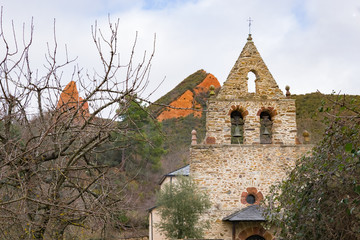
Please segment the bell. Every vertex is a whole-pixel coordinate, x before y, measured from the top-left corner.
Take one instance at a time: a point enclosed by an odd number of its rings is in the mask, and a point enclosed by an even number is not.
[[[264,135],[270,135],[270,133],[267,127],[265,127],[263,134]]]
[[[237,125],[235,128],[235,130],[233,136],[234,137],[242,137],[242,133],[240,131],[240,127]]]

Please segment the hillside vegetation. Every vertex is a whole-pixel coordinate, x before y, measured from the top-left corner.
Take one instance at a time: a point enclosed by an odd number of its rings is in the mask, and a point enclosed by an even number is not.
[[[325,130],[325,126],[324,121],[326,120],[328,113],[325,112],[339,96],[336,94],[322,94],[318,92],[314,93],[296,95],[292,95],[291,98],[296,99],[296,113],[298,136],[301,141],[302,139],[302,134],[305,129],[310,133],[311,139],[311,143],[316,143],[321,140]],[[344,95],[343,102],[344,105],[351,102],[355,104],[360,104],[360,95]]]

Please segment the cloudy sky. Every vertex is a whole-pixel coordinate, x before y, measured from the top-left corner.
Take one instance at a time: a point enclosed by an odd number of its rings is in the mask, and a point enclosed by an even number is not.
[[[13,19],[16,30],[21,32],[23,22],[29,23],[32,16],[35,25],[33,53],[34,66],[41,68],[47,43],[52,41],[53,19],[56,18],[56,31],[60,51],[66,43],[70,56],[78,56],[77,64],[85,69],[97,68],[99,62],[91,36],[91,26],[97,20],[103,29],[109,14],[112,20],[120,19],[120,51],[123,57],[128,56],[136,32],[138,32],[138,45],[136,52],[139,58],[146,49],[151,52],[155,32],[156,34],[156,50],[151,70],[149,91],[155,89],[158,83],[165,78],[164,82],[150,99],[155,100],[173,88],[187,76],[200,69],[213,74],[223,83],[245,44],[249,29],[247,20],[250,16],[253,20],[251,31],[255,44],[282,91],[289,84],[293,93],[307,93],[319,90],[327,94],[333,91],[350,94],[360,94],[360,0],[190,0],[30,0],[0,0],[0,4],[3,8],[3,28],[8,29]],[[67,80],[66,73],[63,82]]]

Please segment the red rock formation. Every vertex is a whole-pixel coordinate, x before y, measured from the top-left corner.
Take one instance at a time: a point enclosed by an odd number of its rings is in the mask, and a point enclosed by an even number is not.
[[[212,85],[216,88],[220,88],[221,86],[219,82],[215,76],[210,73],[207,76],[201,83],[196,86],[194,90],[196,94],[201,93],[199,92],[204,92],[208,91],[211,85]]]
[[[157,118],[158,121],[162,121],[166,119],[183,117],[187,116],[193,113],[195,117],[202,117],[202,108],[200,104],[196,101],[194,97],[194,92],[197,96],[197,94],[203,93],[208,91],[211,85],[215,85],[215,88],[219,88],[220,84],[216,77],[209,73],[204,80],[193,89],[193,91],[187,90],[179,97],[174,101],[169,104],[171,106],[175,108],[168,108],[163,111]],[[193,108],[191,109],[180,109],[182,108]]]
[[[56,109],[63,111],[67,111],[76,110],[82,104],[84,100],[80,97],[77,89],[75,81],[71,81],[64,89],[60,96]],[[88,104],[89,103],[85,102],[82,107],[82,111],[80,111],[80,113],[83,117],[87,117],[90,116]]]
[[[201,109],[201,105],[199,103],[195,102],[193,93],[189,90],[186,91],[186,92],[182,94],[179,98],[171,103],[169,105],[175,108],[168,108],[165,110],[157,117],[158,121],[162,121],[166,119],[175,118],[182,116],[186,116],[192,113],[197,117],[201,117],[201,111],[198,111],[190,109],[180,109],[183,108],[194,108],[194,107],[200,110]]]

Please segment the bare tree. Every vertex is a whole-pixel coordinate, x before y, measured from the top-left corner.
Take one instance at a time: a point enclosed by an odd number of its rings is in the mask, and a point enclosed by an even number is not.
[[[124,186],[114,184],[108,166],[96,164],[93,158],[99,146],[108,142],[112,132],[122,133],[126,132],[126,125],[115,124],[116,117],[126,112],[129,102],[142,93],[148,84],[148,75],[154,50],[148,57],[145,53],[140,63],[133,63],[136,38],[133,46],[132,53],[126,65],[120,66],[117,43],[119,22],[109,23],[110,38],[106,38],[96,25],[92,29],[93,40],[98,51],[103,69],[101,74],[97,72],[93,76],[86,74],[84,78],[77,66],[72,77],[83,88],[84,100],[70,95],[67,101],[62,101],[61,91],[63,87],[60,82],[62,68],[75,63],[75,59],[62,62],[57,61],[58,47],[54,33],[54,48],[48,50],[46,57],[46,73],[41,76],[38,72],[31,69],[29,54],[33,37],[33,24],[30,25],[29,41],[24,35],[20,42],[13,30],[9,37],[4,31],[1,10],[0,35],[1,58],[0,63],[0,233],[2,239],[62,239],[69,226],[104,229],[112,214],[118,210],[124,209],[130,199],[122,190]],[[119,109],[110,118],[104,119],[97,116],[108,108]],[[125,79],[119,80],[119,71],[125,72]],[[91,113],[85,110],[88,103],[92,109]]]

